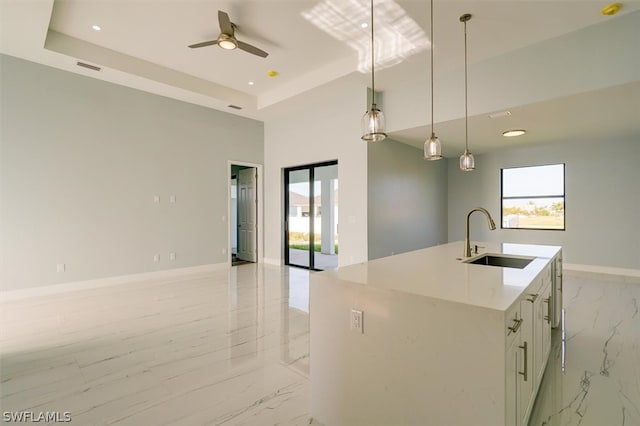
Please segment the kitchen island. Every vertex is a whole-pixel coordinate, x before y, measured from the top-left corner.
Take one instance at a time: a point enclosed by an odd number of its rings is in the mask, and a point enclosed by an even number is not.
[[[311,275],[310,306],[312,416],[324,425],[526,425],[549,353],[552,316],[554,268],[562,248],[555,246],[479,243],[481,253],[464,261],[473,260],[487,253],[531,260],[523,269],[462,263],[463,242],[455,242]]]

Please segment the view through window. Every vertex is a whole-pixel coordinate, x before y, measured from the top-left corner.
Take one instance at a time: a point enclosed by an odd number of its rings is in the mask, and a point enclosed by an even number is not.
[[[565,164],[555,164],[554,165],[534,166],[502,169],[501,173],[502,191],[502,228],[513,229],[538,229],[565,230],[565,191],[564,178]]]

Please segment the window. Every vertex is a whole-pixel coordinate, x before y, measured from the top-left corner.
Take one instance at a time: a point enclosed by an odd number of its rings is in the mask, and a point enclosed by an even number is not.
[[[564,180],[565,164],[560,164],[550,165],[513,168],[506,168],[501,170],[502,196],[502,208],[501,212],[502,228],[511,229],[532,229],[565,230],[565,189]]]

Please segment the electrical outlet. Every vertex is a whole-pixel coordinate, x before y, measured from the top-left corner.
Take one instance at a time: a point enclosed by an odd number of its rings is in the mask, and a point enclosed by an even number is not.
[[[172,203],[176,203],[176,196],[174,195],[170,195],[169,198],[169,202]]]
[[[174,261],[176,260],[176,253],[172,252],[169,255],[169,260]]]
[[[57,264],[56,269],[57,272],[65,272],[66,270],[66,265],[63,263],[59,264]]]
[[[227,249],[225,248],[222,249],[222,254],[226,254],[227,253]]]
[[[351,310],[350,323],[350,330],[362,333],[364,333],[363,326],[363,311],[353,309]]]
[[[160,260],[160,256],[159,254],[155,254],[153,257],[153,261],[154,263],[158,263]]]
[[[160,196],[158,195],[154,195],[153,199],[154,203],[160,203]]]

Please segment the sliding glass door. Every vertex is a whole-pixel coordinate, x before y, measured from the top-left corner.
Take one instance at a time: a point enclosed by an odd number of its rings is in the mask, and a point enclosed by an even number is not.
[[[309,255],[309,247],[314,244],[313,238],[314,234],[312,227],[314,224],[310,217],[311,200],[310,187],[310,169],[306,168],[305,169],[285,171],[285,182],[286,187],[287,203],[285,223],[285,239],[287,246],[285,252],[285,264],[309,268],[311,268],[311,261]]]
[[[338,186],[337,161],[294,167],[285,169],[284,177],[285,193],[285,204],[284,208],[285,216],[285,264],[316,270],[335,269],[338,265]]]

